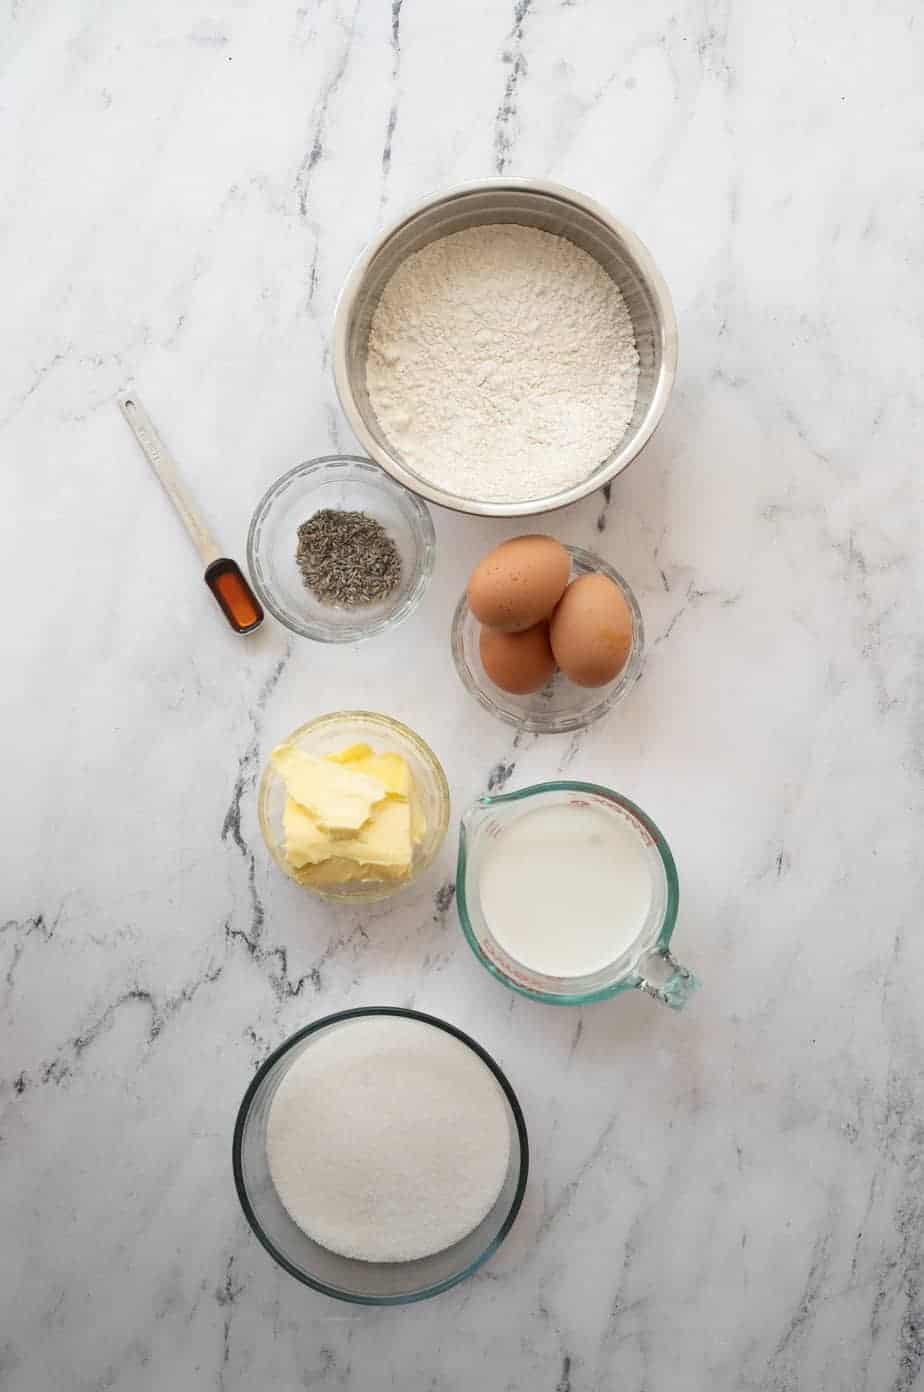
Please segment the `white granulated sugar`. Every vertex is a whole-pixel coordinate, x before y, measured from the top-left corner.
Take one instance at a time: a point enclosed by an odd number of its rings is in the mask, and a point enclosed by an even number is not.
[[[496,1203],[506,1176],[510,1153],[510,1133],[503,1093],[492,1073],[473,1051],[445,1031],[415,1020],[398,1017],[360,1017],[332,1028],[304,1051],[285,1076],[273,1098],[267,1124],[267,1160],[276,1191],[294,1222],[310,1237],[333,1252],[357,1259],[382,1262],[413,1260],[447,1248],[475,1229]]]
[[[595,259],[565,238],[517,224],[476,226],[435,241],[405,260],[387,284],[371,321],[366,373],[369,398],[384,434],[420,477],[462,497],[491,501],[525,501],[550,496],[585,480],[618,446],[635,407],[639,362],[630,315],[618,287]]]

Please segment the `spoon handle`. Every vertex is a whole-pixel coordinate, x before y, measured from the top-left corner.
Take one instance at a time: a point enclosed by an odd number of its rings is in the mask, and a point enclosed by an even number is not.
[[[220,551],[180,477],[176,463],[163,443],[146,412],[134,394],[119,397],[120,410],[131,428],[140,447],[181,519],[200,555],[203,565],[207,567],[220,558]]]

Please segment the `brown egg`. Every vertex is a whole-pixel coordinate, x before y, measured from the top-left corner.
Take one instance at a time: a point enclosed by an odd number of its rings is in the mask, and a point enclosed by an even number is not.
[[[504,542],[484,558],[473,572],[468,585],[468,603],[476,618],[485,625],[508,632],[522,631],[549,617],[565,590],[571,570],[570,556],[563,546],[551,536],[527,535]]]
[[[485,672],[495,685],[512,694],[527,694],[541,689],[553,674],[555,663],[549,641],[549,627],[545,621],[521,632],[509,633],[484,627],[480,635],[480,656]]]
[[[566,590],[553,615],[550,625],[550,641],[555,660],[562,671],[575,684],[586,687],[602,686],[612,680],[624,667],[630,652],[633,630],[632,616],[623,594],[611,580],[602,574],[589,574],[576,579]]]

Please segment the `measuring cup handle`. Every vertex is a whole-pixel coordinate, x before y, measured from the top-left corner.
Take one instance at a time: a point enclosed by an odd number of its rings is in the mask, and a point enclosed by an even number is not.
[[[699,987],[699,983],[691,971],[677,962],[667,948],[660,948],[651,952],[639,963],[637,986],[651,996],[675,1010],[682,1009],[690,997]]]

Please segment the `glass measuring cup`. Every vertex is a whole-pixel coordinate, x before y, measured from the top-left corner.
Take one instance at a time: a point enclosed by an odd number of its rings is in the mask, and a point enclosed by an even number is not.
[[[461,924],[472,950],[489,972],[510,988],[530,998],[552,1004],[581,1005],[609,997],[629,989],[640,989],[674,1009],[682,1008],[698,984],[692,973],[675,960],[669,949],[678,911],[679,887],[675,862],[666,840],[651,819],[630,800],[605,787],[585,782],[557,781],[535,785],[508,794],[482,797],[468,809],[461,820],[457,880],[457,903]],[[491,932],[482,907],[480,887],[485,855],[492,842],[513,820],[538,807],[564,804],[590,806],[630,824],[645,850],[652,887],[651,903],[644,924],[630,945],[605,966],[588,975],[560,977],[546,975],[511,956]]]

